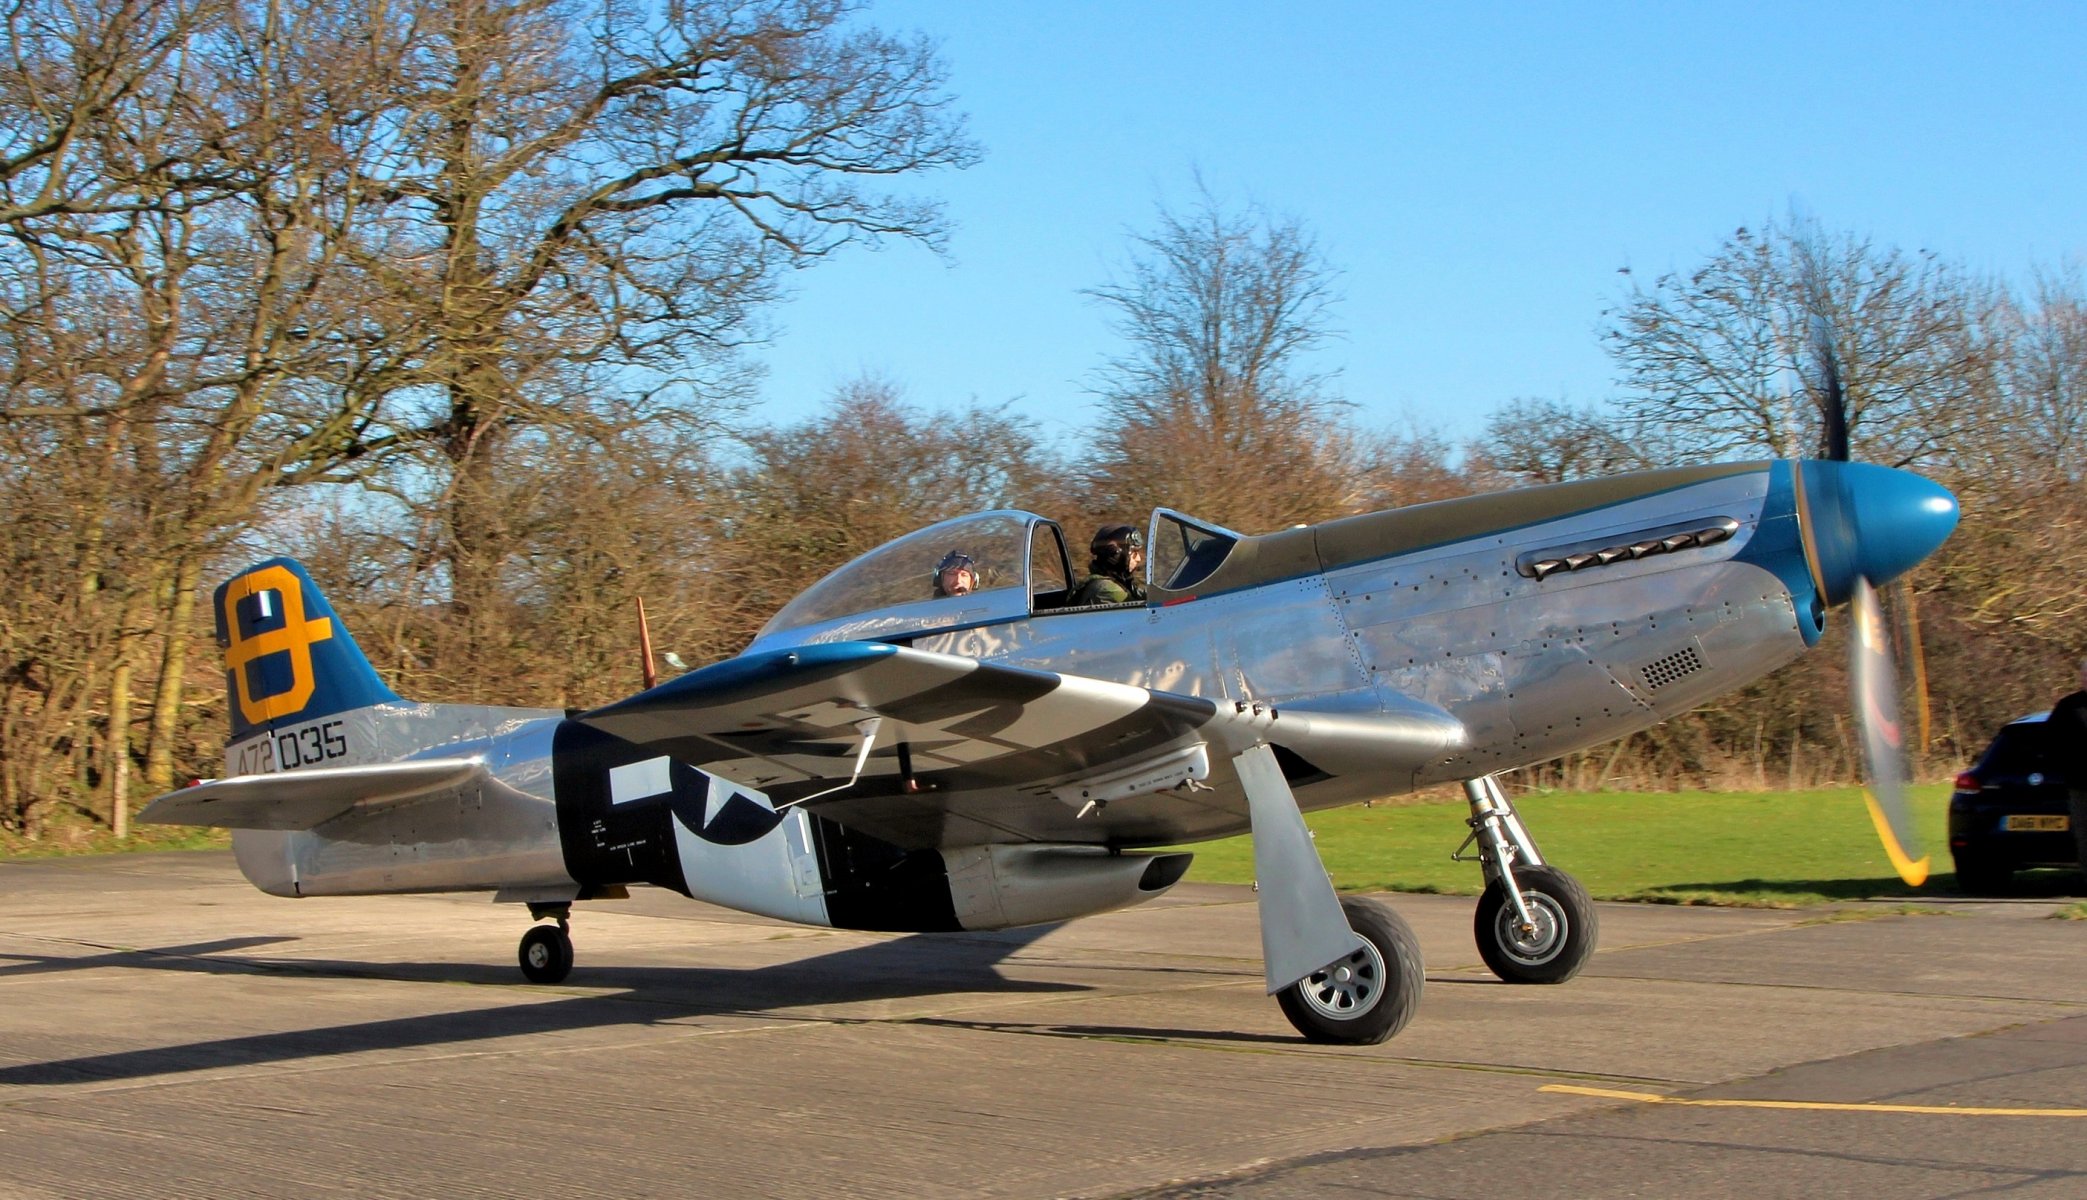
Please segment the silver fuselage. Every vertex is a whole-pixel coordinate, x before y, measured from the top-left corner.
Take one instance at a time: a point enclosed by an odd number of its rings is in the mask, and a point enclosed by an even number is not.
[[[1094,610],[1057,609],[1026,581],[1002,591],[1001,610],[964,609],[966,620],[914,603],[764,633],[748,651],[864,639],[1233,704],[1356,716],[1447,713],[1464,727],[1463,743],[1420,768],[1303,770],[1292,782],[1300,808],[1323,808],[1524,766],[1630,734],[1760,678],[1818,640],[1825,603],[1787,462],[1678,470],[1451,501],[1242,538],[1197,587],[1170,589],[1155,579],[1149,603]],[[545,711],[387,704],[336,717],[329,731],[280,726],[228,749],[228,774],[293,768],[272,747],[343,745],[342,766],[418,756],[483,758],[491,778],[453,794],[350,815],[308,832],[241,831],[236,838],[242,868],[263,889],[286,894],[496,889],[511,899],[567,899],[589,888],[571,790],[575,722]],[[1122,801],[1098,819],[1046,804],[1036,822],[939,820],[924,834],[838,794],[822,812],[910,851],[942,853],[966,928],[1070,914],[1134,900],[1122,869],[1078,851],[1188,843],[1247,831],[1249,809],[1238,781],[1221,771],[1192,804],[1164,794]],[[806,810],[792,807],[773,831],[747,844],[715,845],[683,825],[668,833],[672,885],[703,898],[790,919],[826,924],[836,881]],[[989,848],[1064,847],[1036,863]],[[591,860],[616,849],[596,819]],[[1055,525],[1026,517],[1032,540]],[[966,894],[958,879],[986,879]]]
[[[1765,512],[1769,539],[1795,539],[1794,512],[1770,510],[1771,470],[1764,468],[1653,490],[1586,510],[1461,537],[1220,594],[1142,608],[1034,616],[910,639],[916,647],[1222,700],[1354,713],[1393,712],[1417,702],[1446,710],[1468,729],[1468,747],[1409,777],[1344,776],[1298,787],[1299,802],[1313,809],[1526,766],[1628,735],[1758,679],[1798,656],[1808,644],[1804,596],[1772,567],[1787,564],[1789,547],[1757,557]],[[1535,555],[1560,548],[1627,546],[1644,531],[1714,528],[1719,520],[1737,524],[1721,541],[1533,576],[1524,565]],[[1334,535],[1351,539],[1398,514],[1375,514]],[[1268,536],[1298,539],[1320,535],[1323,526]]]

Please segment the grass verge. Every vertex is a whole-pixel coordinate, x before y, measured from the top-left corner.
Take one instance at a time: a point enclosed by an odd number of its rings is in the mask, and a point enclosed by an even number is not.
[[[1910,889],[1894,874],[1878,842],[1857,787],[1782,793],[1560,793],[1517,796],[1514,802],[1547,859],[1578,877],[1594,897],[1667,903],[1791,907],[1878,897],[1918,900],[1937,885]],[[1338,888],[1345,891],[1397,891],[1476,895],[1484,886],[1478,865],[1450,861],[1450,852],[1465,835],[1468,806],[1457,802],[1343,808],[1308,815],[1319,850]],[[1198,855],[1187,878],[1205,882],[1246,883],[1253,879],[1251,843],[1242,837],[1191,847]],[[1916,821],[1936,875],[1949,870],[1946,837],[1947,785],[1929,784],[1910,789]]]
[[[228,831],[173,825],[137,825],[128,839],[118,841],[105,825],[80,817],[54,822],[45,829],[42,837],[32,841],[8,830],[0,830],[0,860],[127,852],[221,848],[231,845]]]

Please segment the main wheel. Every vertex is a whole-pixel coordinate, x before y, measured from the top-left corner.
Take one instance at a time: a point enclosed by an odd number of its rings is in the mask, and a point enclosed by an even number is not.
[[[521,971],[528,980],[535,983],[558,983],[567,977],[573,964],[573,948],[568,934],[562,927],[550,925],[538,925],[529,929],[521,939],[518,956]]]
[[[1515,871],[1515,880],[1532,919],[1525,927],[1504,886],[1498,880],[1488,885],[1477,906],[1473,925],[1477,947],[1486,965],[1500,978],[1511,983],[1562,983],[1578,973],[1592,954],[1598,938],[1598,918],[1585,888],[1569,874],[1549,867],[1532,867]]]
[[[1278,1004],[1293,1026],[1310,1042],[1337,1044],[1374,1044],[1383,1042],[1404,1027],[1417,1008],[1425,976],[1417,939],[1405,921],[1381,902],[1348,897],[1340,903],[1351,927],[1366,943],[1354,953],[1278,993]]]

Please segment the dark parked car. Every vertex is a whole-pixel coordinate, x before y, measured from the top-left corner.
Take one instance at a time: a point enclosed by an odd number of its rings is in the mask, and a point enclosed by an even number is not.
[[[1949,840],[1959,886],[1969,895],[2005,892],[2015,871],[2031,867],[2079,867],[2080,851],[2070,827],[2068,785],[2051,752],[2048,713],[2038,713],[2006,724],[1973,767],[1957,776],[1949,810]]]

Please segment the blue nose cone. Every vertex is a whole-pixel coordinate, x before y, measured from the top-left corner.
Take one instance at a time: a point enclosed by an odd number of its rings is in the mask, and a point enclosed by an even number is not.
[[[1808,519],[1805,534],[1819,582],[1828,603],[1838,604],[1851,596],[1858,575],[1880,585],[1905,573],[1937,549],[1956,527],[1959,514],[1956,498],[1947,489],[1911,472],[1864,463],[1809,461],[1801,464],[1803,492]]]

